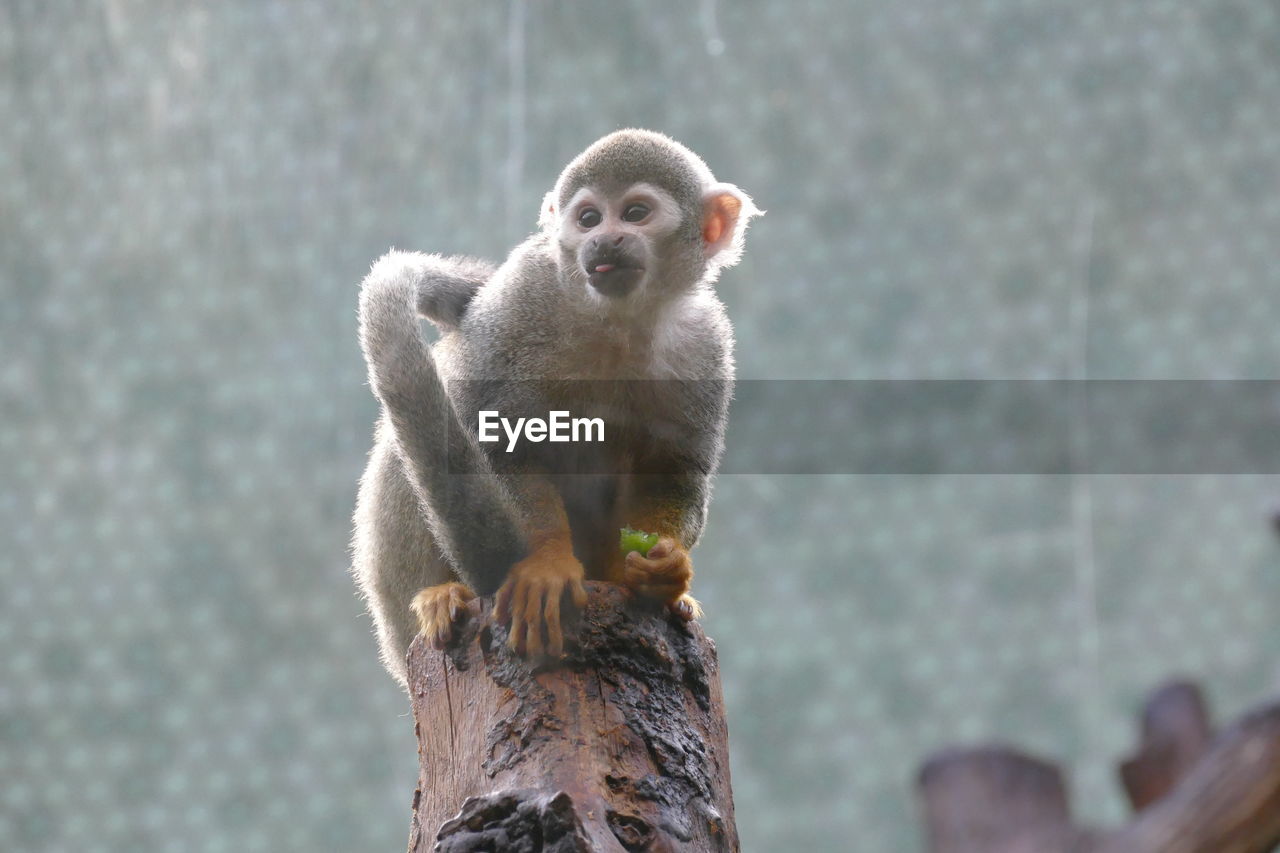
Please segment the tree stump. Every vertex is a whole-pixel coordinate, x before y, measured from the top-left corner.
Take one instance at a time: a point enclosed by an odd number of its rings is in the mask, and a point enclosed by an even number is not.
[[[725,718],[715,648],[696,623],[687,623],[611,584],[588,583],[589,603],[576,621],[566,620],[567,657],[554,665],[534,666],[510,653],[487,600],[472,601],[468,619],[449,649],[437,652],[416,638],[409,651],[409,686],[419,745],[420,775],[414,798],[409,851],[482,851],[738,851],[732,803]]]

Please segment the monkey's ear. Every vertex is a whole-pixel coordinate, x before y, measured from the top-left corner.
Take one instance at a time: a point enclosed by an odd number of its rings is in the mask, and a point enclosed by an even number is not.
[[[557,212],[556,207],[556,194],[554,189],[547,192],[543,200],[538,223],[540,228],[545,230],[554,226]]]
[[[703,215],[701,231],[706,259],[717,269],[733,265],[741,258],[746,227],[751,217],[762,214],[747,194],[734,185],[726,183],[717,183],[708,187],[703,194]]]

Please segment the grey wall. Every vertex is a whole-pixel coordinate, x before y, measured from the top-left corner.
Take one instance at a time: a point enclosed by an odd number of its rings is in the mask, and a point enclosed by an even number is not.
[[[368,621],[345,573],[349,514],[375,411],[355,341],[356,282],[388,245],[499,257],[534,226],[539,200],[564,162],[596,136],[623,125],[653,126],[684,140],[770,212],[752,228],[746,259],[719,286],[738,329],[740,376],[751,378],[1280,378],[1280,8],[1273,2],[905,2],[565,3],[7,2],[0,7],[0,775],[0,848],[7,850],[396,850],[405,842],[416,761],[406,699],[378,666]],[[696,582],[723,659],[740,830],[747,850],[908,850],[917,844],[909,785],[919,757],[945,744],[1003,738],[1070,763],[1078,808],[1100,822],[1123,814],[1109,768],[1130,743],[1132,710],[1145,689],[1174,672],[1202,677],[1221,711],[1234,713],[1280,688],[1280,553],[1262,518],[1280,480],[1204,473],[1194,476],[725,476],[720,482]]]

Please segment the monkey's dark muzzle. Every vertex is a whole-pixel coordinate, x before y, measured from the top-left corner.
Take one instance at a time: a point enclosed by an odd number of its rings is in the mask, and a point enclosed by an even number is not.
[[[599,255],[584,265],[589,283],[598,292],[606,297],[615,298],[625,297],[637,288],[643,277],[643,269],[626,257]]]

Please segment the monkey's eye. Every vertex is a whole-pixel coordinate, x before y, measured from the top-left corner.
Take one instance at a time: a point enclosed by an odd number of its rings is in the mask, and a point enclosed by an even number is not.
[[[642,221],[650,212],[650,208],[644,204],[636,203],[628,206],[625,210],[622,217],[624,221],[633,223]]]
[[[587,207],[580,211],[577,220],[579,226],[589,229],[599,225],[602,220],[602,217],[599,211],[593,208]]]

